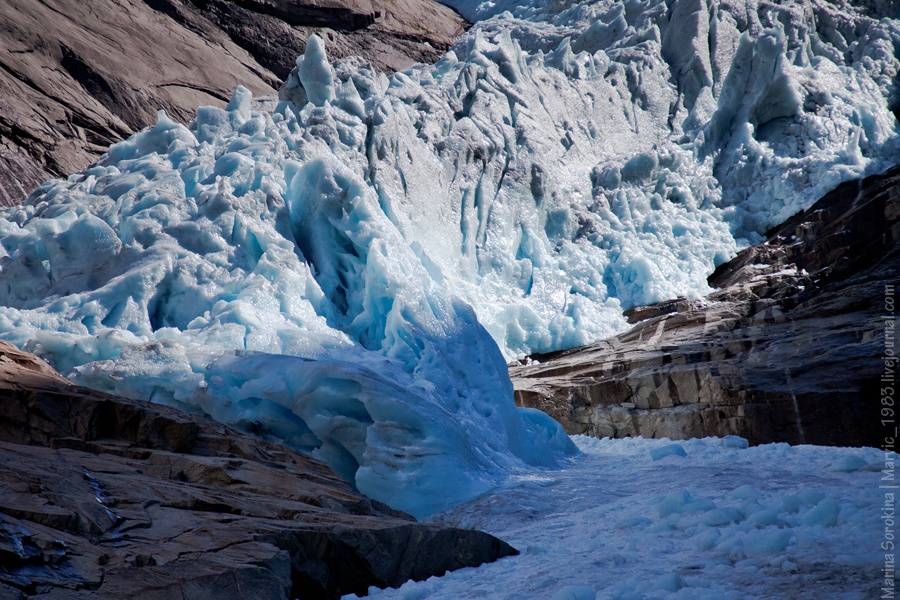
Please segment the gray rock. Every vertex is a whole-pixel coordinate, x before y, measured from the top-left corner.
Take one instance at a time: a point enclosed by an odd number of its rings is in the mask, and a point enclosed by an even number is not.
[[[336,598],[349,593],[365,594],[370,586],[397,586],[409,579],[424,579],[457,568],[477,565],[516,553],[509,545],[483,532],[419,524],[409,516],[362,496],[323,464],[278,445],[230,429],[223,425],[167,407],[110,396],[72,385],[39,359],[0,340],[0,597],[147,599],[178,597],[217,600],[301,598]]]
[[[627,332],[591,346],[533,358],[539,362],[510,366],[518,405],[540,408],[561,422],[569,433],[615,437],[636,436],[673,438],[738,435],[754,443],[774,442],[880,446],[895,431],[882,423],[879,408],[880,379],[885,369],[885,308],[886,288],[900,279],[900,170],[899,166],[883,174],[843,184],[812,206],[769,233],[765,242],[744,251],[710,275],[710,284],[718,289],[701,301],[679,299],[625,311],[634,327]]]
[[[163,109],[176,121],[189,122],[200,105],[224,106],[239,83],[258,95],[274,94],[304,49],[306,40],[314,31],[324,38],[332,59],[359,54],[377,69],[393,71],[421,61],[435,61],[467,25],[453,10],[429,0],[98,0],[90,2],[70,2],[62,0],[13,0],[0,4],[0,138],[0,206],[20,204],[35,186],[52,177],[65,177],[94,163],[110,145],[155,122],[157,111]]]

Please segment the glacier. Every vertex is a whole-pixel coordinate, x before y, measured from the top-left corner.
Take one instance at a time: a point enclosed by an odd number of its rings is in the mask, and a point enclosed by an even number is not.
[[[600,340],[625,328],[622,309],[678,296],[703,297],[713,268],[841,181],[883,169],[900,157],[900,130],[892,110],[900,106],[900,18],[887,2],[718,0],[611,0],[454,3],[475,24],[439,62],[384,76],[356,57],[330,63],[322,40],[312,38],[277,99],[255,99],[240,86],[226,108],[201,107],[188,127],[160,114],[156,125],[112,147],[102,161],[64,181],[53,180],[38,188],[23,207],[4,211],[0,220],[0,336],[44,358],[79,384],[198,411],[320,457],[368,495],[420,517],[483,494],[522,469],[554,468],[578,451],[557,424],[540,412],[515,408],[505,362]]]

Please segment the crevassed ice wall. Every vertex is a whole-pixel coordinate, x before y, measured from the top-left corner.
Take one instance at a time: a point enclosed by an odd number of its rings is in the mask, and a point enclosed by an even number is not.
[[[623,326],[621,309],[680,296],[698,296],[708,291],[704,278],[740,246],[758,242],[764,232],[805,207],[841,181],[887,167],[898,160],[898,129],[890,109],[900,105],[897,84],[900,25],[847,2],[563,2],[458,4],[467,18],[483,19],[439,64],[395,75],[386,91],[359,73],[339,75],[363,88],[370,122],[364,147],[340,154],[366,176],[386,214],[435,273],[470,304],[508,358],[580,345],[609,335]]]
[[[420,516],[485,491],[510,472],[554,463],[574,450],[557,425],[539,413],[515,410],[504,360],[595,341],[624,327],[622,307],[706,292],[705,278],[714,266],[841,180],[885,167],[898,157],[898,124],[888,109],[897,101],[899,22],[841,2],[566,2],[520,5],[489,3],[459,7],[480,21],[441,62],[384,77],[353,58],[330,66],[320,41],[312,40],[274,111],[252,111],[250,93],[239,87],[227,109],[201,108],[188,128],[161,116],[157,125],[112,148],[99,164],[65,181],[45,184],[22,209],[6,211],[0,221],[0,336],[40,354],[85,385],[201,411],[320,456],[369,495]]]

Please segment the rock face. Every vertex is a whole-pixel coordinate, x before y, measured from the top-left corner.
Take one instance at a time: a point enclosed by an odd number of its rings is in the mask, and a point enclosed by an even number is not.
[[[224,106],[239,83],[257,94],[272,94],[286,76],[313,31],[325,38],[330,57],[361,54],[377,68],[390,71],[439,57],[466,25],[454,11],[430,0],[100,0],[89,2],[58,0],[13,0],[0,4],[0,205],[15,205],[24,200],[33,188],[51,177],[65,177],[98,159],[109,145],[156,121],[156,110],[163,109],[174,119],[187,123],[200,105]]]
[[[361,496],[323,464],[271,443],[233,431],[215,422],[161,406],[105,395],[72,385],[37,358],[0,341],[0,598],[208,598],[218,600],[254,598],[337,598],[346,593],[365,594],[369,586],[395,586],[411,578],[420,579],[516,553],[509,545],[482,532],[418,524],[410,517]]]
[[[243,48],[261,65],[283,80],[294,66],[296,57],[303,52],[309,35],[316,33],[326,41],[328,55],[333,59],[354,55],[360,56],[381,72],[394,72],[418,62],[434,62],[442,56],[468,25],[454,10],[431,0],[277,0],[157,0],[161,8],[177,21],[193,28],[196,21],[204,19],[227,34],[230,39]]]
[[[755,443],[776,442],[882,446],[895,429],[879,414],[881,379],[886,372],[885,353],[894,351],[893,307],[895,282],[900,278],[900,223],[900,170],[899,166],[883,174],[842,184],[811,207],[770,232],[766,242],[743,251],[708,277],[711,285],[718,289],[702,300],[680,299],[625,311],[634,327],[628,332],[590,346],[535,358],[510,367],[518,405],[540,408],[561,422],[569,433],[616,437],[634,436],[682,438],[737,434]]]

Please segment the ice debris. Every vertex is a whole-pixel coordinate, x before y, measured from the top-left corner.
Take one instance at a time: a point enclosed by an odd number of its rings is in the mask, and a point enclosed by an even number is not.
[[[841,458],[830,466],[829,470],[837,472],[843,472],[847,473],[857,471],[865,468],[869,465],[865,460],[858,456],[848,455]]]
[[[672,456],[682,457],[686,456],[686,452],[682,446],[678,444],[669,444],[664,446],[654,448],[650,450],[650,456],[654,461],[663,459],[664,458]]]
[[[734,435],[728,435],[722,438],[722,445],[728,448],[744,449],[749,447],[749,441],[742,437]]]
[[[726,447],[717,437],[683,441],[688,455],[674,463],[650,460],[649,451],[670,442],[643,438],[603,439],[573,436],[583,453],[563,469],[540,473],[540,486],[525,478],[429,519],[441,524],[462,523],[494,533],[519,548],[541,547],[541,553],[527,552],[474,570],[450,573],[442,577],[404,584],[401,590],[371,590],[370,597],[381,600],[419,595],[434,600],[464,598],[541,600],[555,597],[570,598],[579,593],[602,600],[709,600],[784,597],[783,590],[800,591],[816,598],[874,598],[880,595],[886,572],[893,577],[894,563],[885,563],[885,521],[885,501],[893,501],[892,490],[883,489],[882,473],[830,471],[827,467],[853,455],[871,464],[885,455],[876,448],[844,448],[767,444],[743,449]]]

